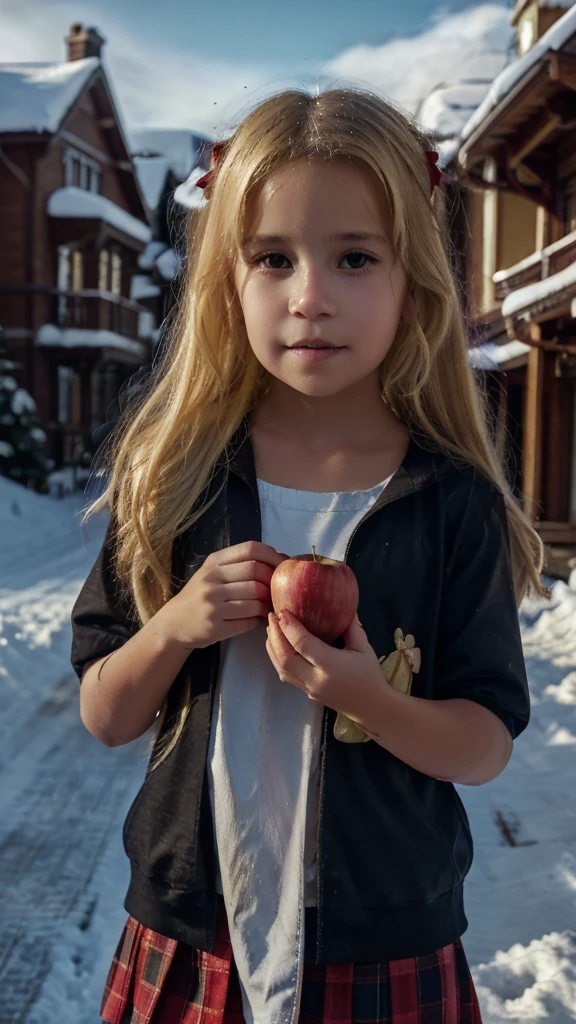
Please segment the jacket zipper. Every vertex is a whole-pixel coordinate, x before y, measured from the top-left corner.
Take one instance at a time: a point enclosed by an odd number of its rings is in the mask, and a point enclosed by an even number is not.
[[[317,913],[317,928],[316,963],[320,962],[319,957],[323,939],[323,908],[320,896],[323,878],[323,863],[320,854],[321,850],[322,824],[324,800],[324,783],[328,729],[328,708],[324,708],[323,716],[319,792],[319,809],[317,835],[316,907]],[[412,483],[395,494],[387,497],[385,488],[378,500],[357,524],[348,541],[344,558],[344,562],[347,564],[352,543],[361,526],[378,510],[409,493],[413,492],[414,488]]]

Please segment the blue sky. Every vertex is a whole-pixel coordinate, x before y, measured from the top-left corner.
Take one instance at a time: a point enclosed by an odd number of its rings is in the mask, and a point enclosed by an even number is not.
[[[127,29],[135,32],[148,43],[161,40],[176,45],[185,41],[197,52],[217,58],[298,65],[305,57],[313,63],[326,61],[356,43],[382,44],[395,37],[416,34],[448,14],[478,6],[478,0],[446,0],[438,4],[430,0],[327,0],[287,0],[283,3],[271,0],[164,0],[160,3],[156,0],[103,0],[98,6]],[[59,4],[45,3],[55,12]]]
[[[41,61],[57,62],[65,59],[64,38],[72,21],[97,26],[105,37],[104,60],[116,98],[128,126],[183,127],[221,138],[251,105],[284,87],[313,89],[334,85],[355,84],[371,88],[414,114],[423,98],[442,82],[451,84],[467,77],[494,77],[509,58],[512,36],[509,22],[514,0],[315,0],[131,0],[0,0],[0,61],[20,62]]]

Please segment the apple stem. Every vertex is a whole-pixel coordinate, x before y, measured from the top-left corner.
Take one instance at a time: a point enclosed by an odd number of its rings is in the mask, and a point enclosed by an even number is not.
[[[315,546],[313,545],[312,544],[313,561],[315,562],[317,561],[316,550]]]

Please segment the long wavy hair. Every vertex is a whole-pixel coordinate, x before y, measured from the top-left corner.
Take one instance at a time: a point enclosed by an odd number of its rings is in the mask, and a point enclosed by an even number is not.
[[[217,464],[235,432],[266,391],[271,378],[251,349],[233,282],[233,272],[245,230],[249,201],[274,169],[290,160],[318,158],[327,161],[344,157],[369,177],[391,220],[396,255],[405,269],[417,314],[410,322],[402,321],[381,369],[382,398],[418,439],[473,464],[498,486],[506,502],[517,603],[527,592],[546,593],[541,582],[542,544],[530,521],[513,496],[491,436],[487,399],[468,362],[465,320],[454,277],[443,189],[436,187],[431,200],[429,166],[424,155],[435,143],[409,116],[377,96],[363,90],[332,89],[315,96],[302,91],[285,91],[264,101],[248,114],[228,141],[206,203],[189,229],[184,288],[166,345],[138,401],[130,403],[120,417],[107,452],[108,485],[99,498],[87,507],[84,519],[108,506],[115,522],[115,572],[122,587],[128,591],[142,626],[173,596],[171,561],[174,540],[197,520],[207,506],[203,500]],[[155,722],[150,771],[170,753],[181,734],[190,704],[190,687],[183,687],[179,706],[165,724],[166,699]]]

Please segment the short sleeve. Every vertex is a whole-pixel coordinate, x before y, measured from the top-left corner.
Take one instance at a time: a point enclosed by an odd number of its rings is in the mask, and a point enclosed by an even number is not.
[[[529,694],[512,573],[506,506],[502,493],[485,483],[472,487],[469,500],[456,531],[456,537],[449,554],[440,614],[435,672],[435,689],[438,699],[465,698],[485,706],[501,719],[515,738],[526,728],[530,717]]]
[[[115,577],[112,566],[113,546],[111,520],[108,526],[102,547],[94,564],[80,591],[71,613],[72,635],[71,663],[80,680],[84,664],[90,660],[103,657],[121,647],[141,627],[130,614],[130,603]]]

